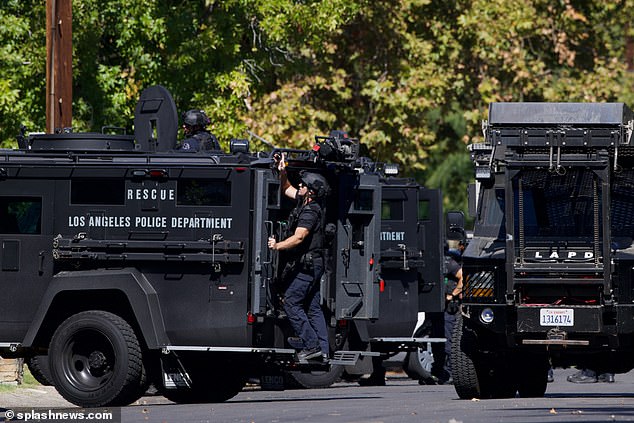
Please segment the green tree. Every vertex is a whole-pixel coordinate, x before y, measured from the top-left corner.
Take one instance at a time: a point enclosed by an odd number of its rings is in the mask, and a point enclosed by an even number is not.
[[[466,209],[465,181],[472,178],[466,144],[482,141],[481,120],[486,119],[487,105],[493,101],[623,101],[634,106],[634,80],[624,60],[627,40],[633,36],[627,10],[634,8],[634,1],[533,0],[522,2],[508,0],[233,0],[73,0],[74,32],[74,128],[94,131],[107,124],[131,128],[133,109],[141,89],[159,83],[172,91],[179,111],[200,107],[209,113],[221,142],[246,135],[247,130],[284,147],[309,147],[316,136],[341,128],[362,139],[374,160],[399,163],[404,172],[431,186],[444,188],[449,207]],[[3,146],[11,146],[21,122],[33,130],[44,130],[45,20],[44,2],[27,0],[0,0],[0,138]],[[255,149],[264,147],[254,139]]]
[[[2,147],[16,146],[16,137],[19,133],[19,128],[22,123],[31,130],[42,130],[45,126],[45,88],[46,60],[45,9],[43,2],[26,0],[2,0],[0,10],[0,139]]]

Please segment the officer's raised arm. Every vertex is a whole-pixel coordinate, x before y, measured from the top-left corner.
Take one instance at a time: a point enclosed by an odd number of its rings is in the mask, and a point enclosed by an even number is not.
[[[282,153],[281,156],[277,155],[275,157],[276,164],[279,174],[281,185],[281,190],[283,194],[292,199],[296,199],[298,189],[292,186],[288,179],[286,168],[286,158],[284,153]]]

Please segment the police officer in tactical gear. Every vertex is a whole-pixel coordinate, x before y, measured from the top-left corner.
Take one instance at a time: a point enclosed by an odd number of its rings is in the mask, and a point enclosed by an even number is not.
[[[274,237],[269,237],[268,244],[270,249],[286,251],[290,257],[291,268],[288,278],[290,283],[284,294],[284,307],[292,327],[297,335],[302,340],[304,348],[297,353],[299,361],[327,359],[329,354],[328,335],[325,319],[320,304],[320,280],[324,270],[323,246],[324,242],[323,212],[318,200],[329,193],[328,183],[323,176],[310,172],[301,172],[298,188],[293,187],[289,181],[286,172],[284,155],[276,158],[276,165],[280,173],[281,189],[286,196],[297,201],[297,205],[289,217],[290,236],[278,242]]]
[[[210,124],[210,120],[203,110],[190,110],[182,114],[183,122],[182,126],[186,137],[177,148],[178,150],[195,152],[202,151],[221,150],[217,137],[205,129]]]

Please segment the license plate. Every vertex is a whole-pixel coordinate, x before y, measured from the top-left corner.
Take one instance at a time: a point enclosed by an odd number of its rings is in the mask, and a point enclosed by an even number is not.
[[[552,309],[548,308],[540,309],[540,326],[574,326],[574,309],[558,309],[560,308]]]

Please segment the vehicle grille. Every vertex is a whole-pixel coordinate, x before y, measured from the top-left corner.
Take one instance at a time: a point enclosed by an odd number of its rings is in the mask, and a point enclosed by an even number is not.
[[[491,271],[481,271],[467,276],[463,294],[463,298],[490,298],[495,296],[495,282],[494,273]]]

